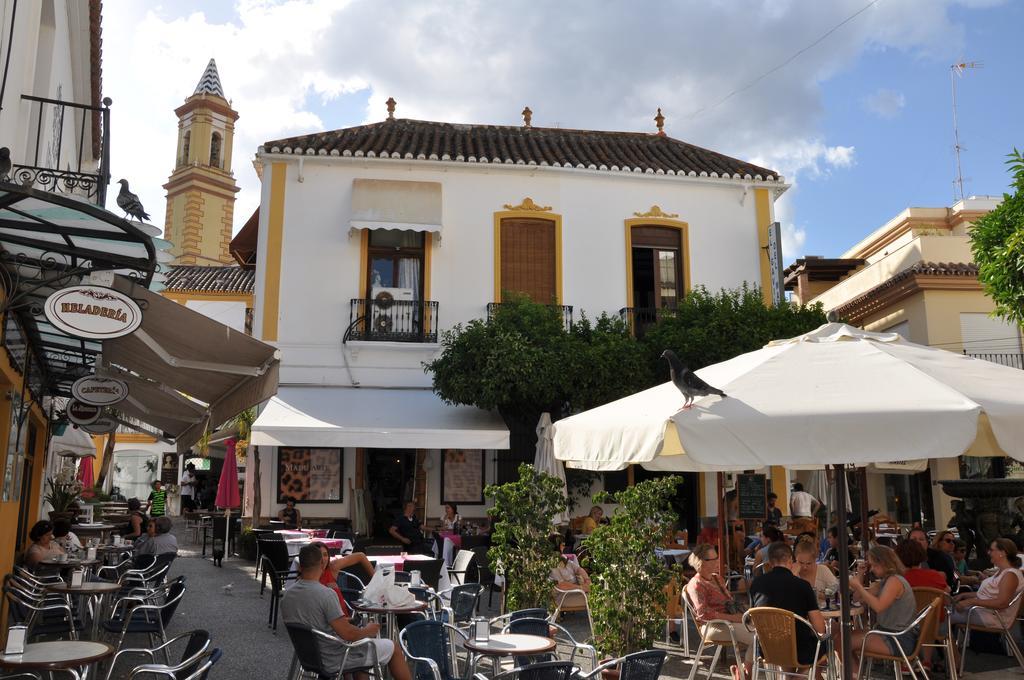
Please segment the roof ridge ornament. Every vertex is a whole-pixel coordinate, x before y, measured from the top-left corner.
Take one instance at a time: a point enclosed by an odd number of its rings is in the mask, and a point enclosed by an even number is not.
[[[666,136],[666,133],[664,131],[664,124],[665,118],[660,107],[658,107],[656,115],[654,118],[657,128],[657,135],[662,136]]]
[[[527,105],[521,113],[523,117],[524,123],[523,127],[528,128],[532,128],[532,111]]]
[[[678,213],[667,213],[663,211],[661,207],[655,204],[651,206],[650,210],[643,212],[634,212],[634,217],[645,218],[678,218]]]
[[[504,208],[511,211],[516,210],[543,212],[548,212],[552,210],[552,206],[542,206],[535,203],[533,199],[529,197],[525,197],[521,203],[517,205],[508,204],[504,204]]]
[[[388,115],[387,120],[396,120],[394,115],[397,103],[393,97],[389,97],[385,103],[387,108]]]

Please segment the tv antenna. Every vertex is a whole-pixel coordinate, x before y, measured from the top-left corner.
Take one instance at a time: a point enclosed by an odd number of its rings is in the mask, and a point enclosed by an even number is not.
[[[963,200],[964,196],[962,167],[960,155],[963,148],[960,143],[958,128],[957,105],[957,78],[962,75],[966,69],[978,69],[983,67],[983,62],[961,62],[951,65],[950,69],[951,75],[952,105],[953,130],[954,134],[954,148],[956,164],[956,177],[954,181],[955,193],[954,199],[958,201]]]

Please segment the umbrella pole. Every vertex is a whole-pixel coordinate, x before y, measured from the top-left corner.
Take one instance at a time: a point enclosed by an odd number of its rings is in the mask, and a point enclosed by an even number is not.
[[[851,680],[853,676],[852,662],[850,609],[851,605],[849,580],[848,533],[844,525],[839,532],[839,591],[841,595],[840,629],[842,652],[842,680]],[[835,491],[837,506],[845,512],[847,503],[846,492],[846,465],[833,465],[835,473]]]
[[[726,539],[726,514],[727,510],[725,502],[725,485],[723,472],[717,472],[718,528],[719,539],[718,552],[722,565],[723,577],[728,576],[728,543]]]
[[[225,526],[224,549],[224,556],[227,557],[228,555],[228,548],[230,532],[230,508],[225,508]]]
[[[864,466],[858,468],[858,483],[860,494],[861,542],[861,558],[866,559],[870,544],[870,539],[868,521],[869,506],[867,492],[867,486],[868,480],[866,467]]]

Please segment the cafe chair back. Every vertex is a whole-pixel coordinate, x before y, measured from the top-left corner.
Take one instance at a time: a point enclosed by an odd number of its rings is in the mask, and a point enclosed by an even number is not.
[[[476,556],[472,550],[460,549],[457,553],[451,568],[448,569],[449,578],[453,586],[460,585],[473,582],[477,579]]]
[[[117,651],[108,667],[106,680],[111,680],[114,676],[114,671],[122,656],[146,655],[150,664],[154,664],[156,652],[162,652],[166,666],[170,664],[168,651],[183,642],[183,649],[175,667],[180,668],[185,675],[193,673],[197,670],[205,652],[209,649],[211,642],[211,637],[208,631],[198,629],[181,634],[154,648],[124,648]]]
[[[270,606],[267,625],[273,629],[275,636],[277,631],[277,624],[280,602],[284,594],[283,581],[279,573],[266,555],[261,558],[264,569],[264,584],[269,577],[271,588]],[[261,586],[261,598],[264,589]]]
[[[554,588],[555,610],[551,618],[555,621],[559,620],[560,613],[569,612],[585,612],[588,622],[589,630],[593,632],[593,624],[588,600],[587,593],[581,589],[577,589],[563,590],[558,587]]]
[[[476,558],[476,565],[478,572],[478,579],[479,583],[488,589],[488,607],[492,606],[493,595],[495,591],[502,592],[502,587],[495,585],[495,574],[490,568],[490,563],[487,555],[489,548],[485,546],[478,546],[471,549]]]
[[[913,591],[918,611],[929,605],[936,597],[942,601],[942,606],[936,631],[942,631],[937,637],[921,641],[921,647],[930,647],[943,649],[946,657],[947,667],[947,674],[950,680],[957,680],[958,676],[955,660],[955,639],[950,615],[953,610],[952,596],[942,590],[928,587],[914,587]]]
[[[872,629],[866,632],[862,646],[857,678],[863,678],[866,664],[876,661],[891,662],[896,676],[900,678],[901,668],[909,669],[910,677],[915,680],[919,677],[927,680],[928,676],[920,658],[920,651],[924,640],[932,640],[937,636],[939,615],[942,608],[942,599],[937,597],[923,609],[918,614],[912,623],[903,630],[894,632]],[[900,654],[878,654],[867,650],[867,643],[872,636],[884,637],[896,640]],[[900,637],[914,630],[918,630],[917,641],[912,649],[904,649],[899,641]]]
[[[715,647],[706,678],[711,678],[717,665],[724,647],[731,646],[734,656],[738,661],[742,658],[739,652],[739,647],[736,641],[732,623],[721,619],[709,620],[705,625],[696,624],[700,635],[700,642],[696,653],[693,659],[689,680],[694,680],[699,669],[706,649],[710,646]],[[687,616],[697,624],[698,619],[688,593],[684,587],[682,594],[682,599]],[[712,630],[728,630],[729,640],[712,638]]]
[[[756,632],[758,654],[755,655],[753,677],[758,678],[762,666],[770,671],[770,677],[783,676],[805,677],[810,680],[815,677],[815,664],[801,664],[798,657],[796,640],[798,626],[804,626],[813,633],[817,641],[813,659],[820,660],[827,651],[823,644],[828,638],[828,634],[819,634],[810,622],[788,610],[772,607],[755,607],[745,612],[742,623]],[[797,669],[792,671],[785,669]]]
[[[339,675],[324,668],[319,646],[321,642],[341,647],[345,650],[342,660],[342,667],[346,673],[375,671],[377,678],[384,678],[372,639],[366,638],[351,643],[337,637],[301,624],[284,622],[293,647],[297,664],[292,662],[297,671],[289,676],[289,680],[297,680],[301,678],[312,678],[316,680]],[[356,666],[348,666],[348,656],[354,651],[366,653],[364,665]]]
[[[961,624],[954,624],[959,633],[962,634],[962,644],[960,654],[960,665],[959,672],[962,677],[964,672],[966,655],[972,631],[985,632],[1000,635],[1022,669],[1024,669],[1024,656],[1014,636],[1013,625],[1007,626],[999,617],[995,616],[998,626],[989,626],[982,622],[981,616],[984,611],[993,612],[979,605],[974,605],[967,609],[965,622]],[[1017,617],[1024,594],[1022,589],[1011,601],[1007,608],[1012,614],[1012,623],[1017,624]]]
[[[470,583],[452,587],[449,592],[449,608],[451,613],[448,622],[457,626],[468,624],[477,614],[480,597],[484,589],[481,584]]]
[[[456,643],[460,645],[469,639],[466,634],[449,624],[433,620],[424,620],[411,622],[399,633],[399,641],[407,659],[413,664],[413,680],[459,680],[456,650]]]
[[[71,605],[67,600],[57,601],[36,597],[18,589],[11,579],[5,579],[3,590],[8,603],[9,618],[13,624],[26,626],[26,641],[36,636],[54,636],[59,639],[65,635],[72,640],[77,640],[81,624],[74,616]]]
[[[202,652],[195,658],[174,666],[158,664],[145,664],[137,667],[129,674],[128,679],[132,680],[137,677],[163,677],[175,680],[206,680],[212,668],[222,657],[222,650],[218,648]]]
[[[121,598],[113,606],[110,619],[101,623],[105,631],[119,636],[116,649],[121,649],[128,634],[146,634],[152,646],[156,638],[163,644],[167,642],[166,629],[186,591],[184,579],[179,578],[163,587],[155,590],[148,596],[128,595]],[[164,654],[167,661],[166,647]]]
[[[542,637],[553,638],[556,642],[556,650],[568,648],[572,650],[567,661],[575,663],[578,656],[589,658],[591,668],[597,667],[597,651],[591,644],[577,640],[568,629],[559,624],[543,618],[518,617],[509,620],[502,630],[503,633],[536,635]],[[557,653],[540,654],[527,657],[515,657],[515,666],[520,666],[540,660],[553,660],[557,658]],[[536,610],[542,612],[545,610]]]
[[[422,582],[435,590],[439,590],[439,585],[441,570],[444,566],[444,559],[439,559],[424,560],[406,561],[404,567],[407,574],[414,570],[420,571]]]
[[[667,651],[654,649],[637,652],[605,662],[586,674],[577,675],[582,680],[587,680],[600,676],[602,671],[615,668],[619,670],[619,680],[658,680],[667,655]]]
[[[518,666],[493,676],[492,680],[574,680],[577,669],[570,661],[546,661]],[[485,675],[478,673],[474,675],[474,680],[489,680]]]

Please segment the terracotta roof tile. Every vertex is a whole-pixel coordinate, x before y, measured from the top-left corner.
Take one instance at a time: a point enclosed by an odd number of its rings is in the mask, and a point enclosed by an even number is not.
[[[261,146],[264,152],[303,155],[325,155],[533,165],[658,174],[744,178],[768,181],[781,181],[776,171],[755,165],[669,137],[656,134],[488,125],[467,125],[407,119],[394,119],[378,123],[269,141]]]
[[[232,265],[218,266],[184,265],[172,265],[166,277],[165,290],[177,292],[211,292],[234,293],[250,293],[254,292],[255,273],[254,269]]]
[[[975,263],[939,263],[920,261],[895,274],[885,281],[877,285],[853,299],[838,306],[834,309],[840,316],[847,317],[863,306],[870,303],[881,294],[906,280],[920,275],[973,278],[977,278],[978,268]]]

